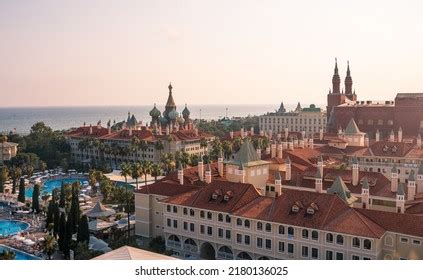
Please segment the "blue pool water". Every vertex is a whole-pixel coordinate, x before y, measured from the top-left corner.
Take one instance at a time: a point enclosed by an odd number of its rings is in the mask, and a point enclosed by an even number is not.
[[[29,225],[29,224],[24,222],[12,220],[0,220],[0,236],[4,237],[5,236],[13,235],[17,233],[25,230],[28,229]]]
[[[40,191],[41,195],[45,193],[47,193],[51,194],[53,191],[53,190],[61,187],[62,181],[63,180],[59,179],[57,180],[47,180],[44,184]],[[77,179],[69,178],[65,178],[67,179],[63,179],[64,183],[67,184],[71,184],[77,181],[79,181],[82,185],[86,180]],[[31,188],[27,188],[25,192],[25,195],[27,198],[31,198],[33,193],[33,187],[29,187]]]
[[[7,246],[1,245],[0,246],[0,252],[3,252],[4,250],[9,251],[13,251],[15,254],[15,260],[39,260],[41,259],[33,255],[31,255],[22,251],[18,250],[15,249]]]

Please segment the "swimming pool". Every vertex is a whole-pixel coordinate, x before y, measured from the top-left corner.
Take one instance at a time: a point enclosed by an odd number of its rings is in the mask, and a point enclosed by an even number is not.
[[[61,187],[62,181],[62,179],[56,179],[54,180],[47,180],[44,184],[40,191],[41,195],[45,193],[52,194],[53,190]],[[71,184],[78,181],[82,184],[88,180],[83,179],[67,178],[63,180],[65,184]],[[25,192],[25,196],[28,198],[32,198],[33,191],[33,187],[29,187],[31,188],[27,188]]]
[[[0,220],[0,237],[3,237],[16,234],[16,233],[27,230],[29,228],[29,224],[25,222],[13,220]]]
[[[0,245],[0,252],[7,251],[13,251],[15,254],[15,260],[40,260],[40,258],[22,251],[18,250],[8,246],[2,245]]]

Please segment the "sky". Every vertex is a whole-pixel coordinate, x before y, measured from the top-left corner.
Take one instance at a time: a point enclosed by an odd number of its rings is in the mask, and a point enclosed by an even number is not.
[[[251,104],[308,103],[324,104],[331,84],[335,57],[337,57],[342,83],[345,77],[347,60],[349,60],[355,89],[359,100],[393,100],[397,92],[423,92],[423,21],[421,17],[423,1],[365,1],[361,0],[349,1],[220,0],[166,1],[93,0],[47,1],[43,0],[31,1],[0,0],[0,107],[29,106],[134,105],[164,104],[168,93],[167,86],[172,82],[175,101],[179,104]]]

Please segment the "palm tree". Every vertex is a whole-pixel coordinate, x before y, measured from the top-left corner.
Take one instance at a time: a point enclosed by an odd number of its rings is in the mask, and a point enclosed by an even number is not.
[[[172,135],[168,135],[167,139],[168,143],[168,151],[170,154],[171,150],[171,143],[173,142],[173,138]]]
[[[232,145],[230,141],[225,140],[222,145],[222,146],[225,156],[226,160],[228,158],[231,153],[232,155]]]
[[[160,140],[158,140],[155,144],[155,149],[159,151],[159,156],[161,159],[162,153],[162,151],[164,148],[163,142]]]
[[[201,138],[200,143],[200,148],[203,149],[204,149],[204,155],[205,154],[207,154],[207,149],[204,148],[207,148],[208,147],[208,143],[207,139],[203,138]]]
[[[147,161],[143,160],[142,162],[141,160],[141,169],[143,176],[144,174],[145,181],[145,185],[147,185],[147,175],[151,173],[151,169],[152,163],[151,161]]]
[[[130,146],[131,148],[135,153],[138,149],[140,144],[140,140],[139,137],[138,137],[134,135],[131,139],[131,143]]]
[[[18,167],[13,167],[11,171],[12,183],[12,194],[14,194],[16,193],[16,189],[17,183],[20,178],[22,175],[22,169]]]
[[[160,177],[162,173],[162,169],[160,165],[156,163],[154,163],[153,165],[152,163],[151,170],[151,175],[155,178],[155,182],[157,182],[157,178],[159,175]]]
[[[182,152],[180,155],[180,161],[183,166],[184,167],[185,167],[190,164],[190,155],[186,152]]]
[[[111,145],[111,155],[115,156],[114,157],[115,164],[115,168],[117,168],[117,157],[119,154],[119,148],[120,148],[118,144],[115,142],[114,141]]]
[[[127,205],[127,215],[128,225],[127,223],[128,229],[128,234],[127,238],[129,243],[130,235],[130,216],[129,201],[128,188],[127,177],[131,175],[131,165],[125,162],[121,164],[121,170],[120,174],[125,178],[125,186]]]
[[[42,244],[43,252],[48,256],[48,260],[51,260],[51,256],[56,252],[57,248],[57,242],[55,237],[51,235],[46,235]]]
[[[167,175],[173,168],[174,166],[174,159],[172,154],[170,153],[166,153],[162,155],[161,161],[166,172]]]
[[[131,174],[132,178],[134,178],[136,182],[136,189],[138,189],[138,180],[143,174],[142,166],[141,166],[140,162],[136,162],[131,165],[132,172]]]

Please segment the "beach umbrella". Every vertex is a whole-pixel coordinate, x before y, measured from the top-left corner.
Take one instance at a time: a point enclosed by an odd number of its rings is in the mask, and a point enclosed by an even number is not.
[[[103,218],[111,216],[115,214],[115,210],[108,208],[105,207],[101,202],[97,202],[97,204],[90,210],[85,213],[89,218]]]

